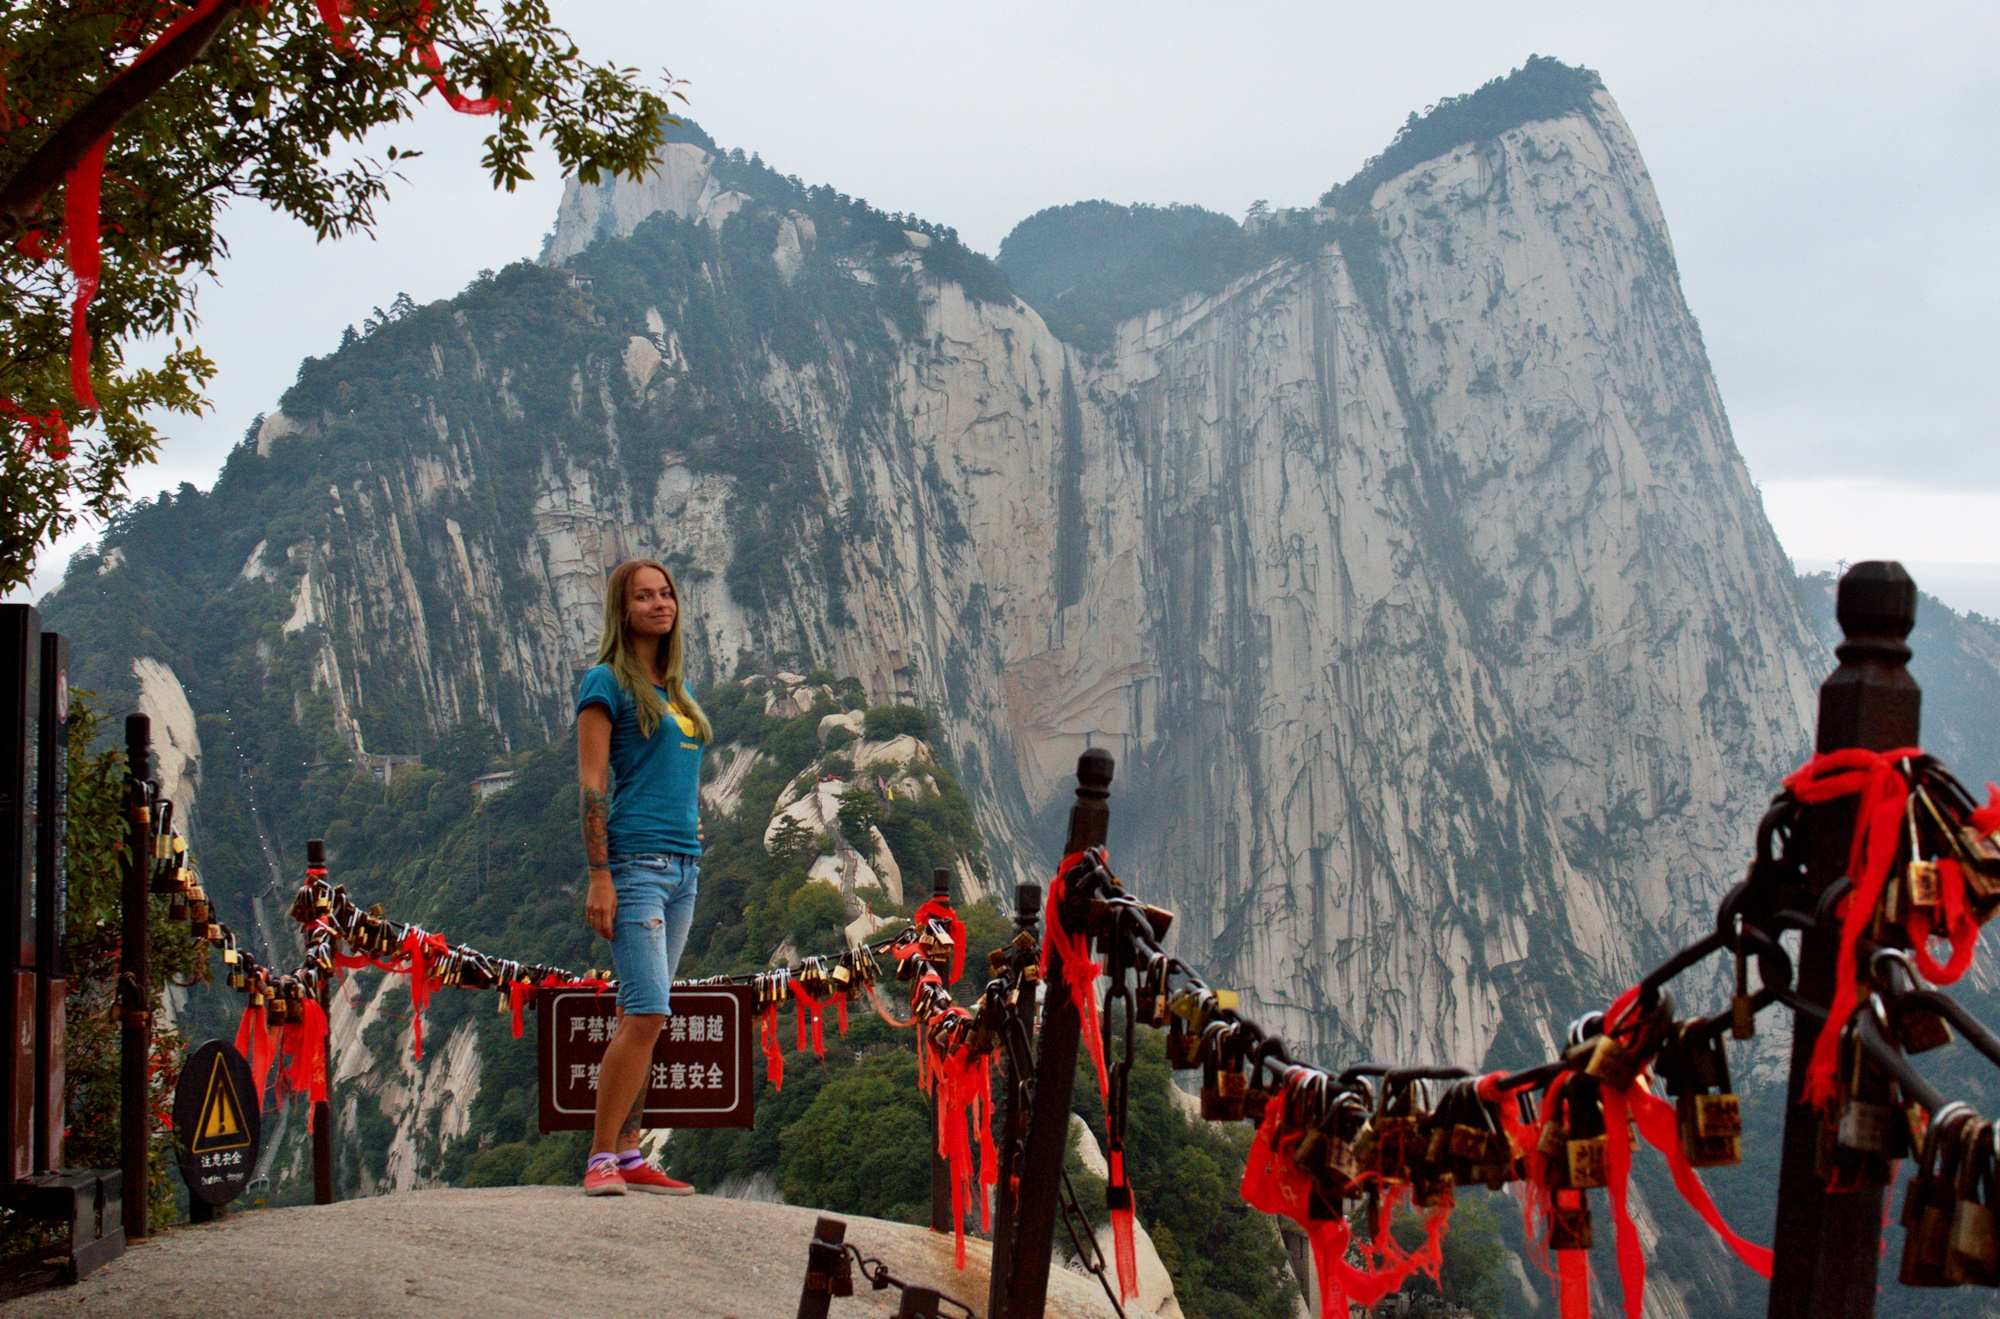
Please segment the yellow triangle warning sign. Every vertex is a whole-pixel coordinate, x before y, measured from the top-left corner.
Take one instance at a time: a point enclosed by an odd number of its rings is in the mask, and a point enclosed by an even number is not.
[[[223,1054],[219,1051],[213,1057],[212,1068],[200,1114],[190,1145],[191,1153],[198,1155],[248,1146],[251,1142],[241,1103],[237,1095]]]

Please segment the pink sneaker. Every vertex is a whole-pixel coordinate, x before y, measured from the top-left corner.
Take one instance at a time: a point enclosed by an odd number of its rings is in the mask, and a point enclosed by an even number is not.
[[[619,1174],[625,1186],[635,1191],[653,1194],[681,1196],[694,1194],[694,1189],[690,1184],[670,1177],[649,1163],[642,1163],[635,1167],[621,1170]]]
[[[589,1168],[584,1176],[582,1185],[585,1196],[612,1196],[623,1195],[627,1184],[615,1162],[607,1162]]]

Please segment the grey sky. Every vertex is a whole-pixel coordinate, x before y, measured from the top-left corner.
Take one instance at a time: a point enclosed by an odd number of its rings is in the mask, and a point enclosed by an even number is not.
[[[760,152],[775,168],[947,224],[989,253],[1016,221],[1045,206],[1086,198],[1194,202],[1240,216],[1253,199],[1307,205],[1385,144],[1409,111],[1474,87],[1539,52],[1598,69],[1638,137],[1668,216],[1688,299],[1701,323],[1735,432],[1786,546],[1802,560],[1880,556],[1994,566],[1949,600],[2000,615],[2000,468],[1987,441],[2000,398],[1990,321],[2000,297],[2000,171],[1992,141],[2000,10],[1977,4],[1548,6],[1100,3],[737,5],[556,0],[554,8],[588,55],[688,77],[693,113],[719,142]],[[381,218],[378,238],[315,247],[308,232],[244,207],[226,220],[233,256],[220,287],[203,292],[204,340],[221,367],[213,416],[176,426],[160,467],[138,474],[134,492],[212,480],[223,456],[293,378],[301,356],[330,352],[342,329],[404,289],[421,302],[453,295],[478,269],[533,255],[554,214],[560,181],[546,177],[510,196],[490,193],[476,166],[481,125],[435,106],[394,142],[427,151]],[[53,586],[61,556],[49,557],[36,586]]]

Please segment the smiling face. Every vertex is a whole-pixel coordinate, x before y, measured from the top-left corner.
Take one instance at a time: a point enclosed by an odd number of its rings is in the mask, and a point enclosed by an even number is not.
[[[629,634],[634,638],[663,638],[672,632],[678,616],[678,600],[665,575],[656,568],[642,567],[632,573],[627,583],[625,606],[625,620]]]

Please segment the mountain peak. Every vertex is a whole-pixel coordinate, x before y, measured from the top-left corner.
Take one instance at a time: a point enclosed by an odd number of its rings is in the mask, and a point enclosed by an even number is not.
[[[1443,99],[1420,112],[1412,111],[1389,145],[1370,159],[1348,180],[1329,189],[1320,199],[1320,205],[1351,213],[1367,209],[1375,187],[1400,173],[1462,145],[1491,138],[1526,123],[1589,112],[1595,98],[1606,90],[1598,73],[1585,67],[1568,65],[1552,57],[1533,55],[1519,68],[1491,80],[1471,92]]]

